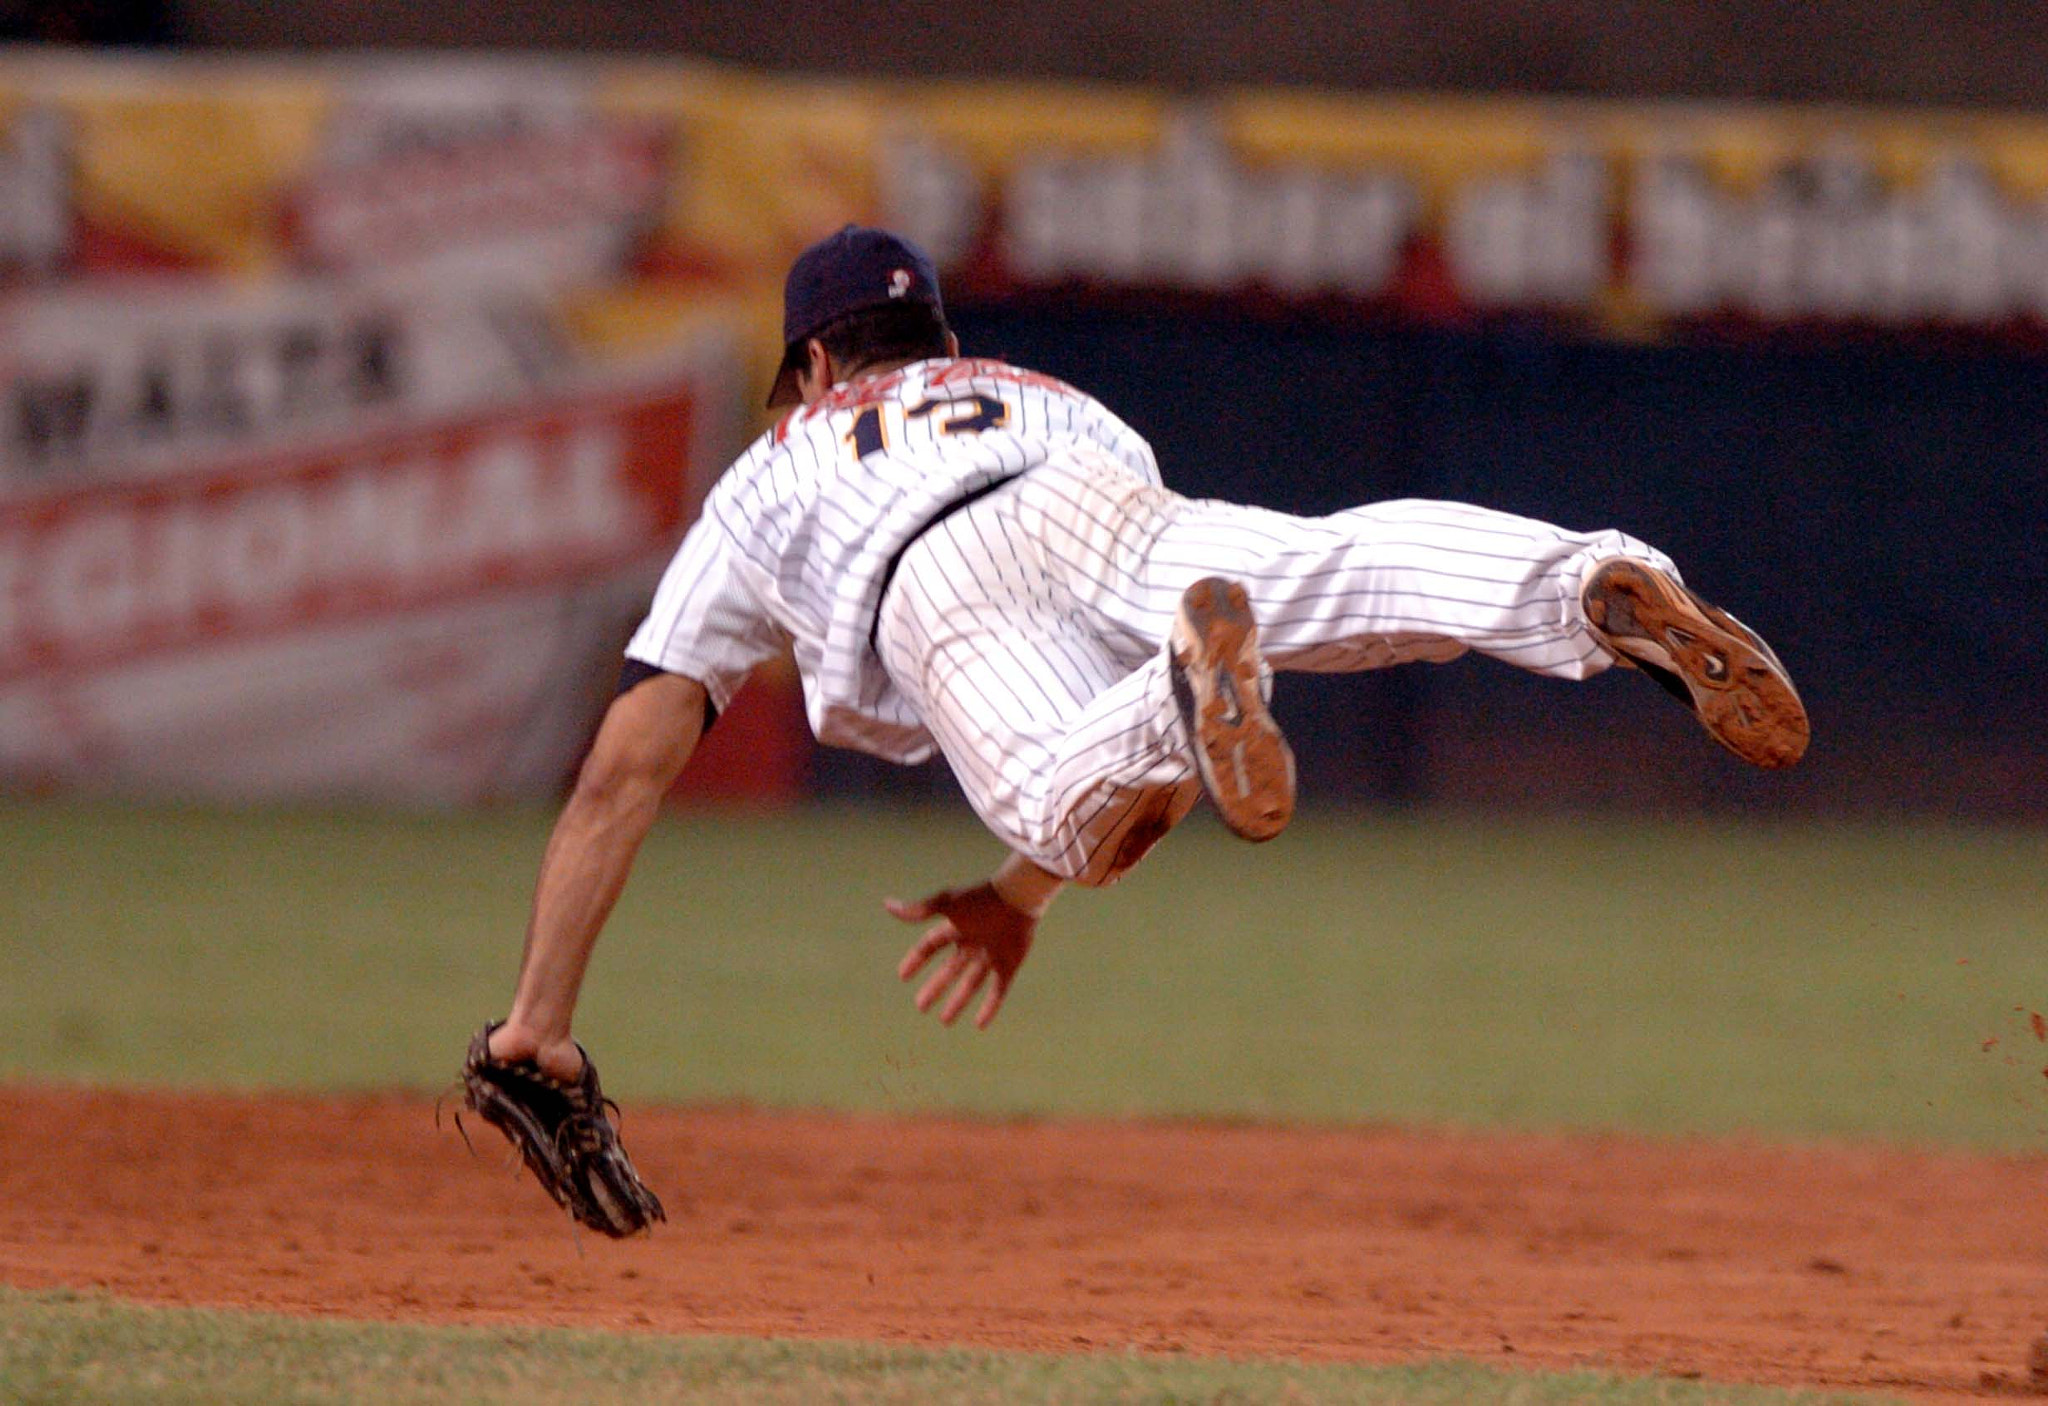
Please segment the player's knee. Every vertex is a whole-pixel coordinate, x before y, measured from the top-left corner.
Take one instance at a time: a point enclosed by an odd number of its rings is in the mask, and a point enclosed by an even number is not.
[[[1177,786],[1118,790],[1091,794],[1089,804],[1069,812],[1066,829],[1066,861],[1072,882],[1085,886],[1104,886],[1115,882],[1131,869],[1189,812],[1199,792],[1199,783],[1191,781]]]

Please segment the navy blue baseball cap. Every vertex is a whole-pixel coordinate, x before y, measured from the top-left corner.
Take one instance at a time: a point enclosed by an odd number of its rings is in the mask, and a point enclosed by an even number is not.
[[[937,270],[928,255],[912,241],[884,230],[848,224],[804,250],[793,263],[785,282],[783,331],[786,352],[766,404],[771,408],[798,400],[797,373],[805,366],[805,342],[849,313],[901,301],[911,301],[929,306],[944,320]]]

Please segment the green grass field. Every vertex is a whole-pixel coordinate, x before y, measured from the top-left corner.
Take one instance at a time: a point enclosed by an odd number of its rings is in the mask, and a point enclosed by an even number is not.
[[[578,1031],[628,1101],[725,1099],[865,1109],[1340,1120],[1870,1138],[2037,1150],[2048,1140],[2048,1048],[2030,1032],[2029,1012],[2048,1007],[2048,835],[1904,826],[1780,826],[1306,816],[1279,842],[1255,850],[1192,822],[1116,891],[1063,896],[994,1031],[944,1030],[914,1014],[892,968],[912,934],[880,913],[879,898],[977,877],[999,854],[963,812],[680,816],[659,827],[599,953]],[[237,813],[18,803],[0,805],[9,881],[0,899],[0,1078],[311,1089],[445,1086],[475,1025],[503,1009],[549,814]],[[46,1402],[864,1401],[1755,1402],[1819,1399],[1660,1381],[1501,1373],[1456,1363],[1396,1370],[1103,1357],[1069,1359],[828,1344],[417,1329],[135,1309],[88,1297],[0,1293],[0,1400]]]
[[[1740,828],[1699,824],[1309,817],[1268,847],[1244,847],[1198,817],[1115,890],[1062,896],[1002,1018],[987,1034],[915,1016],[892,968],[913,933],[881,914],[878,900],[976,876],[999,854],[966,814],[694,814],[659,826],[599,952],[578,1030],[625,1098],[1007,1113],[1153,1114],[1870,1137],[2026,1150],[2048,1143],[2048,1049],[2028,1032],[2027,1012],[2048,1006],[2048,835],[1876,826]],[[17,803],[0,807],[0,837],[13,879],[0,893],[0,1077],[240,1086],[435,1088],[451,1076],[469,1032],[506,1001],[547,816],[185,812]]]
[[[685,1339],[556,1330],[435,1329],[183,1310],[139,1310],[94,1297],[65,1294],[26,1295],[0,1289],[0,1397],[47,1406],[337,1406],[368,1400],[399,1406],[457,1401],[632,1406],[712,1400],[737,1406],[807,1406],[819,1402],[912,1403],[1099,1402],[1183,1406],[1278,1402],[1296,1406],[1760,1406],[1849,1402],[1851,1398],[1581,1373],[1516,1375],[1456,1361],[1393,1369],[1107,1355],[1076,1357],[702,1337]]]

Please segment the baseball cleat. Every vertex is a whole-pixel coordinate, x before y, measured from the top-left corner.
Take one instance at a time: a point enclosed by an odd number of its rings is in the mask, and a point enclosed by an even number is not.
[[[1257,627],[1244,586],[1237,582],[1211,576],[1196,582],[1184,592],[1169,638],[1169,673],[1174,696],[1190,735],[1201,782],[1226,825],[1239,836],[1257,843],[1276,836],[1291,819],[1295,795],[1295,766],[1292,752],[1267,708],[1263,688],[1265,667],[1259,652]]]
[[[1635,558],[1616,558],[1598,564],[1580,591],[1584,615],[1602,644],[1647,674],[1692,710],[1710,735],[1740,758],[1763,768],[1783,768],[1798,761],[1807,748],[1810,730],[1806,710],[1785,668],[1762,638],[1726,612],[1706,602],[1666,572]]]

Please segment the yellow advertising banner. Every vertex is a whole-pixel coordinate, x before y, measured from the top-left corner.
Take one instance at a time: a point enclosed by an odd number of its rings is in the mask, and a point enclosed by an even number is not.
[[[932,249],[956,298],[1190,297],[1433,322],[1540,316],[1565,330],[1636,337],[1824,327],[2024,332],[2048,322],[2048,121],[2022,116],[1230,92],[1193,96],[1093,87],[832,83],[677,63],[447,58],[302,62],[15,58],[0,67],[0,278],[19,290],[169,275],[265,280],[419,278],[440,287],[507,281],[561,305],[573,335],[642,337],[717,304],[771,357],[774,294],[793,252],[845,219],[892,223]]]

